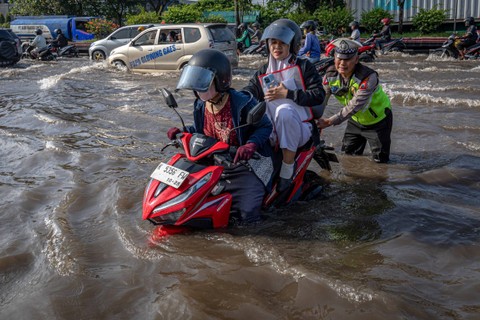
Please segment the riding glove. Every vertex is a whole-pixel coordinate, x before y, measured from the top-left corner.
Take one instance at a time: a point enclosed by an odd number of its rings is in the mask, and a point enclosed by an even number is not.
[[[179,133],[181,133],[181,131],[180,129],[176,127],[174,127],[170,128],[167,132],[167,136],[170,140],[174,140],[176,139],[176,135]]]
[[[238,148],[234,159],[234,163],[241,160],[250,160],[257,149],[257,147],[255,143],[248,143]]]

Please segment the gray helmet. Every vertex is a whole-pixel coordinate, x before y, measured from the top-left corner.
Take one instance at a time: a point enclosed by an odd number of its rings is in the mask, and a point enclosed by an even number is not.
[[[39,27],[37,30],[36,28],[35,34],[37,35],[41,35],[43,32]]]
[[[300,25],[301,30],[302,29],[307,29],[309,31],[315,30],[316,28],[316,23],[312,20],[308,20],[304,22]]]
[[[291,20],[287,19],[278,19],[269,25],[265,30],[262,36],[261,40],[274,39],[280,40],[285,43],[290,45],[290,52],[296,55],[300,48],[301,44],[302,34],[301,30],[297,24]],[[268,51],[268,45],[267,48]]]
[[[224,53],[215,49],[203,49],[193,55],[186,66],[184,67],[177,86],[177,89],[188,89],[200,92],[206,92],[213,81],[217,92],[225,92],[230,89],[232,78],[232,73],[230,61]]]
[[[249,25],[245,22],[241,23],[238,27],[239,30],[246,30],[248,26]]]
[[[466,26],[470,26],[475,24],[475,21],[473,17],[466,17],[464,21]]]
[[[349,25],[349,27],[355,26],[358,30],[359,27],[359,22],[357,21],[352,21]]]
[[[253,27],[260,28],[260,24],[258,22],[254,22],[254,24],[253,22],[251,26]]]

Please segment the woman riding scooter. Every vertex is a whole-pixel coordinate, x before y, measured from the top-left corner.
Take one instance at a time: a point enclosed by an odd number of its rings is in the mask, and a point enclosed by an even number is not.
[[[203,49],[193,55],[183,70],[176,88],[192,90],[197,98],[194,103],[194,125],[186,129],[191,133],[200,133],[238,147],[233,163],[252,158],[255,152],[267,157],[271,157],[271,151],[268,139],[272,131],[272,124],[265,114],[260,123],[255,126],[248,126],[231,130],[246,123],[247,114],[258,102],[248,93],[237,91],[231,88],[232,74],[230,62],[227,56],[220,51],[213,49]],[[232,203],[231,217],[240,222],[254,222],[260,219],[260,212],[262,203],[266,190],[265,186],[257,176],[246,166],[240,165],[230,169],[224,169],[223,178],[226,182],[224,192],[231,193],[233,198]],[[170,140],[174,140],[181,130],[175,127],[169,129],[167,135]]]

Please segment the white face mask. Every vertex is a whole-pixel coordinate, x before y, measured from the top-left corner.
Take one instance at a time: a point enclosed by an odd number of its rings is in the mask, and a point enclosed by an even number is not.
[[[209,88],[206,92],[197,92],[198,95],[201,100],[205,102],[206,101],[210,100],[216,96],[217,95],[217,91],[215,90],[215,86],[213,82],[212,83]]]

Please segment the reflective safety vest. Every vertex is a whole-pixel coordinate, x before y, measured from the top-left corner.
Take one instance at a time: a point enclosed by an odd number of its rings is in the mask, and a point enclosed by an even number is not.
[[[342,86],[341,76],[338,73],[334,67],[329,69],[326,74],[326,79],[333,95],[343,106],[347,105],[357,91],[366,85],[366,79],[375,71],[363,65],[359,64],[350,80],[350,82],[347,87]],[[362,109],[357,112],[351,117],[353,121],[366,126],[378,123],[386,117],[385,110],[391,108],[390,100],[379,83],[370,100],[369,100]]]

